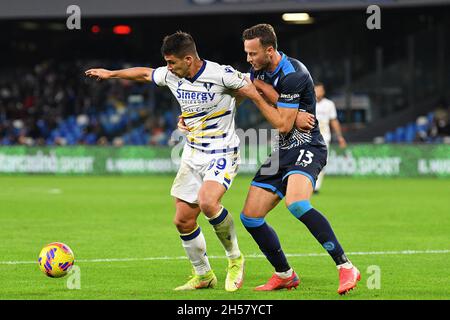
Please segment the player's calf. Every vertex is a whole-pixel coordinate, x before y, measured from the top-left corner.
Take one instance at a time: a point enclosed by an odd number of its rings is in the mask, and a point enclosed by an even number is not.
[[[246,216],[244,213],[241,213],[241,220],[243,224],[246,229],[251,235],[261,250],[277,272],[285,272],[291,269],[288,263],[285,255],[282,249],[280,244],[279,239],[275,231],[265,222],[264,218],[254,218]]]
[[[236,259],[240,257],[241,253],[239,249],[236,233],[233,219],[231,215],[225,207],[221,206],[220,210],[216,214],[209,218],[207,218],[210,224],[212,225],[217,236],[221,242],[226,252],[228,259]]]
[[[176,198],[175,200],[176,212],[174,217],[173,222],[180,234],[183,234],[191,232],[197,227],[197,220],[200,210],[197,204],[189,203],[180,199]]]
[[[357,268],[352,265],[352,264],[346,256],[334,233],[332,228],[328,221],[320,212],[313,208],[308,200],[294,202],[289,204],[288,209],[295,217],[305,224],[310,231],[332,258],[336,264],[339,271],[339,283],[338,294],[344,294],[356,287],[357,281],[360,281],[360,274]]]
[[[311,233],[329,254],[337,265],[349,262],[348,258],[345,256],[344,251],[339,242],[328,220],[317,210],[313,208],[309,200],[300,200],[302,201],[292,202],[288,207],[289,211],[308,228]]]

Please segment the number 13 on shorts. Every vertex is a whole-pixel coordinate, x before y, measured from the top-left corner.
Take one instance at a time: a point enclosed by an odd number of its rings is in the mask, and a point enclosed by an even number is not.
[[[314,156],[314,154],[310,151],[306,151],[306,154],[304,149],[301,149],[300,152],[299,156],[296,161],[296,165],[297,165],[305,167],[311,163],[312,163],[312,159]]]

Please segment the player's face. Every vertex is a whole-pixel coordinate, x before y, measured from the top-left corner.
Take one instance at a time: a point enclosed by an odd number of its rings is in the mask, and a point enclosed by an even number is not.
[[[166,61],[168,70],[180,78],[188,77],[189,73],[189,65],[190,67],[189,59],[183,58],[179,58],[174,55],[165,55],[164,58]]]
[[[273,49],[272,47],[265,48],[261,45],[259,37],[254,39],[244,41],[244,49],[247,54],[247,62],[249,62],[255,70],[259,70],[266,69],[270,64],[270,56]]]
[[[315,91],[316,99],[319,101],[324,97],[325,93],[324,87],[320,85],[314,87]]]

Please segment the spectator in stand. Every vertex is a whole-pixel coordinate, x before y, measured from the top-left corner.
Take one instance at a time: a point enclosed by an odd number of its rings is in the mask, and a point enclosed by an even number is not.
[[[449,110],[442,105],[442,106],[437,109],[434,114],[433,120],[430,127],[429,134],[433,142],[441,143],[448,140],[450,136]]]
[[[428,142],[429,138],[429,125],[427,117],[423,116],[419,116],[416,120],[416,135],[414,141],[414,142],[419,143],[423,143]]]

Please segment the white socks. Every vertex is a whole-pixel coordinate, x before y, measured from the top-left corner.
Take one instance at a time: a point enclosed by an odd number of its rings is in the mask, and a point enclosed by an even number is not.
[[[292,276],[293,272],[293,270],[291,267],[288,271],[284,272],[275,272],[276,275],[283,279],[286,279]]]
[[[338,270],[341,268],[350,269],[354,266],[352,264],[349,260],[348,262],[346,262],[342,264],[336,266]]]
[[[211,269],[208,258],[206,254],[206,242],[203,233],[202,234],[201,229],[198,225],[197,228],[192,232],[188,234],[181,234],[182,244],[191,263],[197,275],[203,275],[210,271]]]
[[[222,207],[221,208],[218,213],[214,216],[210,218],[207,218],[209,222],[213,227],[217,236],[221,242],[226,252],[226,256],[230,259],[234,259],[239,258],[241,254],[239,248],[236,235],[235,228],[232,216],[228,212],[226,208]]]
[[[210,223],[213,227],[217,236],[222,244],[226,252],[226,256],[230,259],[235,259],[240,257],[241,253],[238,245],[233,218],[223,206],[216,215],[211,218],[207,218]],[[188,234],[181,234],[180,237],[182,241],[182,244],[191,263],[197,275],[203,275],[210,271],[211,269],[208,258],[206,254],[206,242],[200,227],[198,225],[197,228]]]

